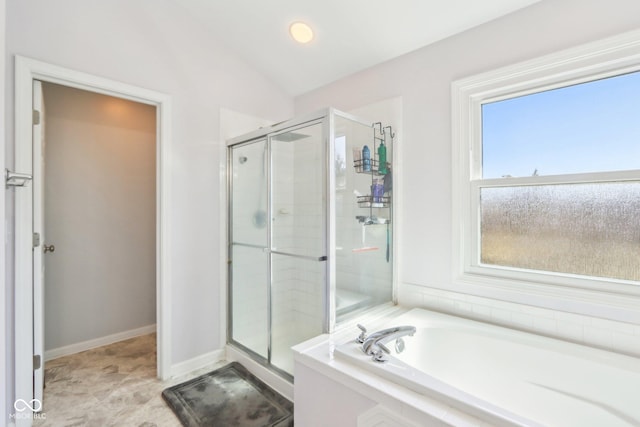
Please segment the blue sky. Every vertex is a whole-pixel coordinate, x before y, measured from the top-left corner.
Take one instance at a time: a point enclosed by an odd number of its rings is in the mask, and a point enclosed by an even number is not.
[[[487,104],[482,107],[483,139],[483,178],[497,178],[505,175],[518,176],[531,176],[536,169],[539,175],[547,175],[615,170],[640,169],[640,71],[624,75]]]

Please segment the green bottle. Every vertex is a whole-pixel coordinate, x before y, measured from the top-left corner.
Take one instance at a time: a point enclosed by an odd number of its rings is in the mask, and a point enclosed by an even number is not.
[[[387,164],[386,145],[385,147],[384,142],[381,142],[380,146],[378,148],[378,158],[379,162],[378,167],[378,173],[382,175],[384,175],[388,173]]]

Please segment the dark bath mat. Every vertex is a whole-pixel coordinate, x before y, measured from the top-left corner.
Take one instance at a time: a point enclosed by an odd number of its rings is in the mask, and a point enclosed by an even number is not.
[[[222,368],[175,386],[166,389],[161,393],[164,399],[185,427],[293,427],[293,403],[284,398],[248,371],[239,362],[232,362]]]

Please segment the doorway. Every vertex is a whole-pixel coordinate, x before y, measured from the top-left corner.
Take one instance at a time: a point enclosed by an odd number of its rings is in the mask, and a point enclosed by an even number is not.
[[[44,222],[41,244],[44,260],[44,361],[144,334],[155,332],[155,181],[156,107],[57,84],[35,82],[41,85],[44,104],[40,111],[40,126],[44,127],[42,163],[43,198],[34,198],[35,211],[42,203]],[[41,182],[34,182],[35,189]]]
[[[33,167],[34,151],[33,143],[34,129],[34,81],[38,80],[151,105],[156,108],[156,188],[155,215],[156,219],[155,272],[157,347],[157,374],[160,379],[170,378],[170,305],[171,295],[169,263],[170,213],[171,197],[169,179],[171,144],[171,100],[168,95],[64,68],[16,55],[15,82],[15,170],[35,177],[43,172]],[[42,369],[42,354],[34,353],[34,343],[41,337],[37,337],[38,328],[34,323],[42,313],[41,308],[33,305],[41,300],[36,282],[38,268],[34,259],[35,233],[39,231],[34,229],[34,219],[33,186],[15,189],[15,338],[15,399],[33,400],[36,395],[34,380]],[[19,420],[18,425],[30,425],[32,420]]]

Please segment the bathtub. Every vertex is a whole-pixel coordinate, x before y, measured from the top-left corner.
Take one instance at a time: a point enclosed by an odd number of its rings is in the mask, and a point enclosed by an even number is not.
[[[404,338],[405,348],[400,354],[395,352],[393,342],[387,344],[392,353],[387,363],[376,363],[361,351],[360,346],[352,340],[336,346],[334,353],[336,360],[346,361],[373,374],[485,420],[492,419],[491,425],[538,426],[640,426],[640,359],[477,322],[418,309],[414,309],[388,322],[387,326],[412,325],[418,327],[415,336]]]

